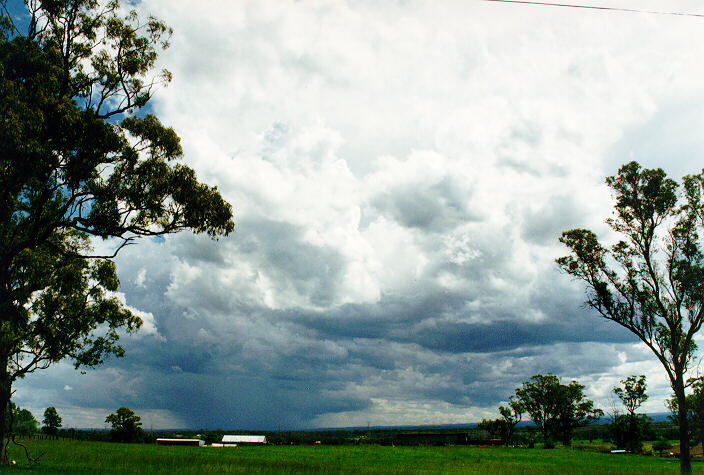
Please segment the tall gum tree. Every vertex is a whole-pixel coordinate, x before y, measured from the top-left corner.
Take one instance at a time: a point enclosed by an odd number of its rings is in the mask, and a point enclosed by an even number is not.
[[[169,71],[153,72],[158,51],[167,47],[171,29],[152,16],[144,21],[134,12],[124,11],[117,1],[77,0],[25,0],[29,24],[23,33],[13,23],[6,0],[0,0],[0,441],[5,441],[5,423],[13,382],[27,374],[69,357],[77,368],[98,365],[108,356],[125,354],[118,342],[118,330],[135,331],[143,322],[118,301],[115,294],[119,284],[112,258],[125,246],[141,236],[157,236],[188,229],[215,237],[233,232],[232,209],[215,188],[198,182],[193,170],[178,161],[183,156],[178,135],[152,115],[139,113],[157,88],[171,81]],[[116,242],[114,255],[100,256],[93,254],[89,241],[96,236]],[[0,462],[6,462],[6,443],[0,443]]]
[[[704,207],[702,200],[703,174],[684,176],[681,187],[667,176],[662,169],[643,169],[634,161],[620,167],[617,175],[607,178],[606,182],[613,192],[615,201],[613,217],[605,221],[621,239],[610,247],[603,246],[591,230],[575,229],[563,233],[559,240],[571,250],[570,255],[558,259],[557,263],[563,271],[583,281],[587,290],[586,304],[601,316],[630,330],[653,352],[665,369],[679,406],[680,462],[682,473],[691,473],[687,416],[686,377],[696,350],[695,337],[704,320]]]

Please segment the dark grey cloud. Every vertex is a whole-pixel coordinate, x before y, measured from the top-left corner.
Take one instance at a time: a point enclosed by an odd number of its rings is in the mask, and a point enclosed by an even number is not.
[[[535,209],[527,209],[520,213],[521,219],[521,235],[526,241],[540,245],[554,245],[564,230],[570,229],[578,224],[580,220],[580,207],[571,195],[558,195],[552,197],[540,206]]]
[[[131,406],[147,409],[166,409],[190,426],[270,428],[308,427],[329,414],[373,411],[378,399],[436,401],[458,409],[469,406],[485,407],[504,399],[532,373],[552,371],[559,375],[578,367],[585,375],[607,370],[614,364],[613,354],[596,365],[593,358],[572,359],[568,350],[552,347],[591,342],[602,344],[631,344],[634,339],[616,326],[603,322],[580,307],[581,293],[553,268],[538,280],[525,282],[525,276],[511,274],[512,252],[502,241],[484,243],[481,235],[474,240],[483,252],[476,259],[462,265],[442,260],[429,264],[419,278],[373,302],[324,305],[320,308],[301,305],[276,310],[236,294],[243,284],[223,278],[240,258],[257,264],[258,271],[276,278],[271,287],[285,289],[290,282],[299,294],[310,295],[318,287],[326,299],[310,298],[309,303],[334,303],[337,285],[346,265],[338,252],[305,243],[301,228],[276,221],[243,221],[235,238],[217,242],[185,236],[163,242],[146,242],[140,253],[126,252],[118,263],[129,305],[153,314],[160,334],[124,340],[128,357],[108,362],[105,368],[71,383],[76,389],[62,393],[64,403],[95,408]],[[437,279],[444,273],[470,284],[458,291],[439,285]],[[515,293],[491,291],[497,276],[515,285]],[[201,269],[199,277],[173,288],[192,268]],[[175,247],[179,250],[168,266],[158,265]],[[430,237],[425,245],[432,249],[439,241]]]
[[[423,347],[437,351],[456,352],[495,352],[523,346],[546,345],[558,342],[580,342],[591,341],[614,342],[636,342],[635,337],[623,331],[619,332],[608,332],[607,334],[584,331],[590,325],[584,325],[581,321],[573,322],[520,323],[514,321],[492,321],[485,323],[470,324],[464,323],[445,323],[439,324],[411,335],[411,340],[417,342]]]
[[[336,286],[344,267],[344,261],[337,250],[327,247],[310,245],[303,240],[304,228],[287,223],[265,220],[254,221],[244,221],[240,224],[238,240],[234,242],[234,250],[246,256],[256,256],[261,269],[275,273],[278,279],[284,280],[294,286],[299,293],[308,295],[313,305],[328,305],[335,296]]]
[[[562,342],[580,342],[595,341],[619,343],[635,342],[635,337],[620,327],[601,320],[587,309],[574,308],[558,295],[536,295],[531,305],[549,311],[540,321],[533,321],[524,315],[521,308],[512,308],[495,303],[482,310],[467,309],[465,295],[439,292],[421,298],[411,299],[392,299],[384,298],[376,304],[358,305],[347,305],[332,312],[295,314],[287,317],[310,329],[315,330],[319,338],[332,339],[363,338],[389,340],[405,343],[413,343],[433,351],[455,353],[478,353],[510,350],[526,346],[539,346]]]
[[[439,232],[453,228],[462,223],[481,220],[480,216],[472,212],[469,207],[472,194],[467,185],[454,178],[447,176],[435,182],[422,182],[403,184],[382,192],[371,199],[372,206],[378,210],[381,214],[389,216],[405,227],[426,231]]]
[[[344,305],[324,311],[293,309],[275,311],[265,308],[249,309],[246,315],[195,319],[176,314],[162,321],[168,342],[150,338],[127,342],[128,358],[110,362],[107,367],[143,377],[129,380],[129,392],[122,387],[127,381],[118,378],[107,396],[93,393],[75,398],[73,402],[94,407],[129,404],[150,408],[168,408],[191,425],[270,428],[309,427],[317,417],[330,413],[367,410],[372,404],[371,396],[358,394],[349,387],[367,387],[389,399],[411,395],[422,400],[443,401],[460,408],[464,405],[489,405],[508,396],[529,374],[551,371],[559,375],[579,368],[585,374],[602,371],[614,364],[613,355],[596,365],[593,359],[567,359],[568,350],[548,350],[551,346],[591,342],[633,343],[633,336],[561,301],[560,297],[538,291],[532,304],[550,311],[540,323],[521,319],[520,309],[502,309],[503,320],[490,312],[482,319],[481,312],[468,312],[464,296],[426,288],[426,294],[417,298],[383,297],[378,303]],[[260,329],[254,334],[241,333],[233,323],[247,321]],[[495,367],[503,363],[508,365],[499,379]],[[198,341],[199,332],[209,335],[207,341]]]
[[[306,243],[302,227],[270,220],[242,220],[236,237],[218,242],[186,236],[163,242],[148,242],[135,259],[131,251],[120,257],[119,267],[128,304],[153,314],[160,334],[125,340],[128,358],[109,362],[105,371],[88,375],[110,391],[66,394],[67,401],[91,408],[133,405],[149,409],[167,408],[181,420],[193,425],[270,428],[308,427],[327,414],[372,411],[377,399],[439,401],[457,408],[490,405],[507,397],[519,383],[534,373],[552,371],[559,375],[568,370],[566,350],[551,356],[549,348],[568,344],[632,344],[634,339],[616,326],[601,321],[579,306],[582,294],[551,266],[537,280],[514,268],[514,253],[505,240],[492,240],[489,233],[472,237],[480,253],[466,263],[451,262],[440,255],[415,279],[372,302],[335,304],[346,261],[334,250]],[[228,276],[239,260],[256,263],[256,272],[269,276],[272,289],[294,289],[296,294],[309,296],[308,304],[276,309],[237,293],[252,282],[231,281]],[[615,363],[613,358],[596,364],[572,362],[586,374],[603,371]],[[438,284],[444,274],[467,284],[454,290]],[[430,235],[422,245],[432,254],[444,237]],[[496,293],[496,278],[515,287]],[[177,248],[168,270],[158,264]],[[201,269],[196,279],[186,278],[191,269]],[[117,371],[122,377],[115,378],[109,371]],[[309,297],[317,292],[326,298]]]

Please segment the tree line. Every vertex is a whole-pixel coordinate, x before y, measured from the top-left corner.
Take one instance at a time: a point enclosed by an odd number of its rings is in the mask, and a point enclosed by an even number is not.
[[[26,436],[35,434],[39,432],[49,435],[55,436],[62,425],[62,420],[55,407],[49,407],[44,411],[43,424],[40,432],[39,423],[35,418],[31,411],[21,408],[10,401],[7,409],[8,417],[5,423],[5,430],[7,434],[13,434],[21,436]]]
[[[605,416],[603,409],[594,408],[594,402],[586,398],[583,392],[584,386],[575,381],[563,385],[557,376],[550,374],[545,375],[537,374],[524,383],[509,397],[507,405],[499,405],[499,418],[482,420],[478,427],[508,446],[518,442],[517,427],[524,415],[536,426],[540,434],[540,440],[545,448],[553,448],[556,441],[569,446],[576,429],[595,423]],[[600,436],[612,442],[615,448],[634,453],[642,453],[644,440],[655,440],[653,450],[660,452],[671,449],[669,438],[662,435],[658,437],[654,429],[652,418],[637,411],[648,399],[646,379],[644,375],[631,375],[621,381],[621,385],[613,388],[612,392],[620,402],[620,407],[613,407],[605,430],[600,432]],[[704,377],[690,379],[687,384],[693,388],[687,399],[688,440],[691,445],[701,444],[704,452]],[[674,395],[665,401],[670,411],[670,420],[676,427],[681,419],[677,399]]]
[[[52,406],[45,409],[43,416],[41,431],[38,423],[31,411],[21,408],[10,401],[7,411],[9,416],[6,421],[5,431],[7,435],[26,437],[41,433],[52,436],[57,436],[62,425],[62,419],[56,408]],[[106,417],[105,422],[111,424],[110,439],[117,442],[140,442],[145,440],[145,432],[142,428],[141,418],[128,408],[121,407]]]
[[[533,376],[520,387],[516,389],[515,394],[510,397],[508,405],[498,407],[502,418],[491,420],[484,420],[480,423],[479,427],[499,436],[507,447],[510,443],[517,425],[521,420],[523,413],[527,414],[540,431],[545,447],[554,447],[556,440],[568,446],[572,439],[574,429],[598,420],[603,414],[602,410],[594,407],[594,403],[583,395],[584,386],[573,380],[567,385],[561,383],[558,377],[552,374],[544,375],[538,374]]]
[[[492,438],[500,439],[504,446],[520,445],[532,447],[541,442],[545,448],[554,448],[556,443],[570,446],[577,432],[593,424],[605,415],[604,411],[594,407],[594,403],[583,394],[584,386],[575,381],[563,385],[557,376],[551,374],[543,375],[537,374],[521,385],[509,399],[508,403],[499,407],[500,418],[480,421],[477,428]],[[7,434],[28,437],[40,434],[86,440],[108,441],[126,443],[152,443],[159,437],[197,437],[209,444],[220,441],[226,432],[222,430],[176,431],[144,431],[140,417],[129,408],[121,407],[106,417],[105,422],[111,426],[110,431],[62,429],[62,419],[55,407],[48,407],[44,412],[43,425],[39,431],[39,423],[30,411],[10,403]],[[653,450],[661,452],[671,448],[672,429],[661,426],[657,432],[649,416],[636,412],[647,399],[645,375],[632,375],[621,381],[621,386],[613,387],[613,393],[620,401],[623,408],[612,408],[609,423],[595,426],[596,431],[582,432],[581,438],[610,440],[616,449],[622,449],[634,453],[642,453],[643,441],[654,440]],[[410,431],[401,429],[343,430],[326,431],[259,431],[272,443],[310,444],[322,441],[326,444],[353,444],[366,443],[392,445],[399,442],[398,437]],[[704,377],[691,383],[697,388],[689,397],[690,442],[704,445]],[[667,400],[673,424],[679,421],[675,397]],[[468,431],[466,429],[429,429],[427,434]],[[477,443],[489,443],[485,436],[470,431],[471,437]],[[517,428],[521,420],[533,422],[534,427]]]

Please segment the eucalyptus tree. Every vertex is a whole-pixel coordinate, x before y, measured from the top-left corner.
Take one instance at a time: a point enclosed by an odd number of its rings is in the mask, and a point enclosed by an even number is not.
[[[105,422],[111,424],[111,439],[118,442],[137,442],[142,440],[144,436],[144,431],[141,426],[142,426],[141,418],[128,408],[124,407],[120,407],[116,412],[111,414],[106,417]]]
[[[58,434],[58,430],[62,425],[62,419],[58,413],[55,407],[51,406],[44,410],[43,425],[42,429],[46,434],[54,436]]]
[[[603,414],[602,410],[594,407],[594,403],[583,395],[584,386],[573,380],[567,385],[561,383],[558,376],[550,374],[544,375],[538,374],[533,376],[520,387],[515,390],[515,400],[519,403],[522,410],[526,412],[541,432],[546,447],[553,447],[555,441],[560,441],[565,445],[569,445],[575,428],[589,424],[599,419]]]
[[[644,375],[637,376],[632,375],[621,381],[623,387],[619,386],[613,388],[613,392],[621,401],[626,410],[627,414],[616,417],[612,424],[612,428],[616,439],[618,448],[625,448],[632,452],[640,452],[642,449],[642,439],[646,428],[649,424],[649,418],[644,415],[640,415],[636,413],[637,409],[648,399],[646,379]]]
[[[634,161],[621,166],[617,175],[605,179],[615,196],[614,215],[606,221],[619,240],[609,247],[602,245],[593,231],[585,229],[574,229],[563,233],[560,239],[570,250],[570,255],[556,260],[562,270],[584,282],[587,290],[586,304],[599,315],[620,325],[635,334],[654,354],[665,369],[679,406],[680,456],[681,472],[691,473],[687,417],[686,377],[696,351],[695,336],[704,322],[704,205],[702,201],[703,174],[684,176],[681,186],[667,176],[662,169],[644,169]]]
[[[478,425],[478,428],[486,431],[492,436],[499,437],[507,448],[510,444],[515,432],[516,425],[520,422],[524,409],[520,401],[514,399],[510,399],[507,406],[499,405],[499,411],[501,418],[490,420],[483,419]]]
[[[118,330],[135,331],[142,321],[115,297],[119,284],[113,259],[119,250],[141,236],[157,236],[188,229],[215,237],[228,234],[234,230],[231,207],[215,188],[199,182],[193,170],[178,161],[183,153],[177,133],[143,110],[156,90],[171,80],[169,71],[153,71],[159,50],[166,48],[172,31],[156,18],[141,19],[136,13],[123,10],[117,1],[77,0],[25,0],[27,20],[22,32],[13,22],[6,0],[0,0],[0,233],[0,442],[5,435],[5,423],[13,382],[25,375],[69,357],[77,367],[98,365],[108,356],[125,353],[118,343]],[[113,241],[115,251],[98,256],[90,246],[94,236]],[[6,462],[4,444],[0,444],[0,462]]]

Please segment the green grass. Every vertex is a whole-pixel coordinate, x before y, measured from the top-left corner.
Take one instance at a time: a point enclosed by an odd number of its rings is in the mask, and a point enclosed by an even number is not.
[[[579,473],[676,473],[679,469],[679,460],[648,456],[606,454],[562,447],[550,450],[521,448],[439,447],[337,446],[274,446],[225,448],[183,447],[72,441],[68,440],[50,441],[30,440],[25,442],[33,455],[43,454],[38,464],[30,465],[19,447],[11,447],[10,458],[17,461],[17,465],[0,471],[20,474],[29,473],[136,473],[145,474],[170,473],[436,473],[504,473],[508,474]],[[704,473],[704,462],[694,462],[694,472]]]

